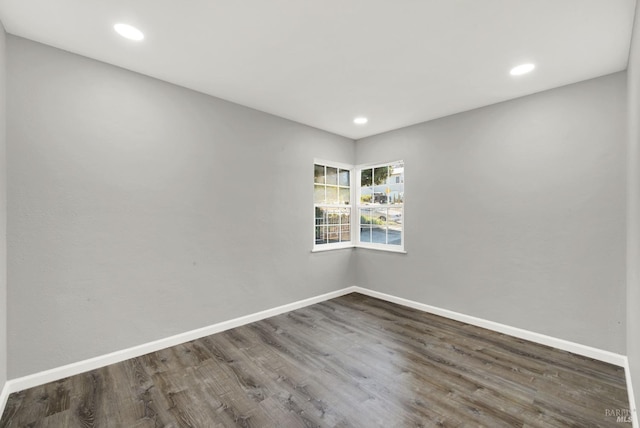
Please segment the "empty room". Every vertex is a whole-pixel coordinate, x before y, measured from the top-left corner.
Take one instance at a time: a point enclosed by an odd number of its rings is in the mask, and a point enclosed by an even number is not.
[[[17,427],[639,427],[637,413],[640,382],[640,13],[635,0],[344,0],[340,1],[0,0],[0,428]]]

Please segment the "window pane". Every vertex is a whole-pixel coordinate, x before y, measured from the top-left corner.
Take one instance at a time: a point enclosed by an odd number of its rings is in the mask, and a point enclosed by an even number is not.
[[[361,209],[360,212],[360,221],[361,225],[370,225],[372,221],[372,210],[370,209]]]
[[[377,185],[383,185],[387,183],[387,179],[389,175],[389,168],[388,166],[384,166],[382,167],[378,167],[374,169],[374,184]]]
[[[327,212],[328,224],[339,224],[340,217],[338,213],[334,210],[330,209],[327,209]]]
[[[371,242],[385,244],[386,242],[386,227],[388,214],[386,208],[378,208],[371,210]]]
[[[326,238],[328,242],[339,242],[339,222],[340,218],[339,213],[337,210],[330,208],[326,208],[325,210],[327,214],[327,222],[329,225],[327,231]]]
[[[389,200],[389,195],[390,191],[389,186],[385,185],[381,186],[375,186],[374,189],[374,203],[381,204],[387,204]]]
[[[391,190],[388,196],[388,203],[391,204],[400,204],[404,202],[403,197],[403,192],[402,192],[395,190]]]
[[[325,203],[326,200],[325,195],[325,186],[323,185],[314,185],[314,202],[317,203]]]
[[[325,168],[323,165],[319,165],[315,164],[314,167],[314,183],[321,184],[325,184]]]
[[[343,242],[347,242],[351,241],[350,226],[351,225],[343,225],[345,224],[341,225],[341,230],[340,241]]]
[[[371,233],[372,213],[372,209],[360,209],[360,242],[371,242]]]
[[[337,168],[330,167],[326,167],[326,184],[331,185],[337,185],[338,183],[338,177]]]
[[[400,162],[389,165],[390,169],[390,175],[393,176],[397,176],[403,178],[399,181],[404,182],[404,164],[403,162]]]
[[[351,216],[351,210],[344,208],[340,210],[340,242],[347,242],[351,240],[350,226]]]
[[[370,243],[371,241],[371,227],[369,226],[361,226],[360,229],[360,242],[365,242]]]
[[[389,211],[385,208],[378,208],[373,210],[372,211],[372,223],[375,224],[382,225],[386,225],[386,223],[388,215],[387,211]]]
[[[373,170],[371,169],[365,169],[361,171],[361,187],[365,187],[370,186],[374,183],[372,183],[372,178]]]
[[[369,204],[374,203],[374,189],[372,185],[373,183],[373,169],[366,169],[361,171],[361,177],[360,200],[360,204]]]
[[[315,210],[315,225],[318,226],[323,225],[325,224],[325,220],[324,211],[322,208],[316,207]]]
[[[361,187],[360,192],[360,203],[363,204],[370,204],[374,202],[373,193],[373,187],[369,186],[365,187]]]
[[[339,171],[339,185],[342,186],[346,186],[346,187],[350,186],[350,171],[341,169]]]
[[[338,192],[338,188],[336,187],[327,186],[326,189],[326,203],[333,204],[335,204],[339,203]]]
[[[402,226],[403,222],[402,213],[402,208],[389,208],[387,211],[387,243],[391,245],[402,245]]]
[[[371,242],[373,243],[386,244],[386,228],[383,226],[374,225],[372,226],[371,235]]]
[[[315,243],[318,244],[322,244],[327,243],[326,238],[326,228],[322,226],[317,226],[315,229]]]
[[[340,219],[340,223],[344,225],[345,224],[349,225],[350,223],[350,210],[348,209],[342,209],[341,212]]]
[[[332,243],[339,242],[339,226],[328,226],[327,229],[326,235],[326,239],[328,243]]]
[[[391,226],[396,227],[401,230],[402,220],[402,208],[388,208],[387,211],[387,215],[386,217],[387,223],[391,228]]]
[[[342,204],[350,204],[350,189],[348,188],[340,188],[339,191],[340,200],[338,201]]]
[[[402,235],[401,236],[401,231],[397,230],[388,229],[387,234],[387,244],[392,245],[401,245]]]
[[[404,195],[404,163],[397,163],[390,165],[389,169],[390,177],[388,180],[388,186],[389,190],[388,199],[388,203],[392,204],[396,204],[403,203]]]

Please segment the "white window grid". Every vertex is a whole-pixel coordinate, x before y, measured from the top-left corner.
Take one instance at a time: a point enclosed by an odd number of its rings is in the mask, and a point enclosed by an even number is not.
[[[404,176],[404,171],[402,178],[396,176],[395,184],[402,184],[403,191],[401,197],[402,202],[397,202],[392,204],[376,202],[375,183],[371,184],[374,189],[372,197],[373,201],[367,204],[361,203],[362,179],[362,171],[365,170],[400,164],[404,167],[404,160],[398,160],[396,161],[359,165],[355,167],[355,203],[356,213],[352,216],[354,220],[353,230],[355,231],[355,245],[358,247],[400,252],[404,252],[405,242],[405,209],[406,192]],[[386,212],[385,223],[389,218],[389,210],[393,210],[394,213],[398,213],[401,220],[400,235],[400,244],[379,243],[371,242],[363,241],[362,236],[363,230],[362,225],[370,224],[372,223],[361,223],[361,216],[363,212],[366,214],[377,212],[379,217]],[[389,228],[387,223],[384,230],[385,236],[385,242],[389,242]],[[375,215],[369,215],[370,222],[374,219]]]
[[[354,247],[354,241],[353,230],[354,225],[353,216],[353,206],[354,166],[330,161],[318,159],[314,159],[314,165],[320,165],[341,170],[349,171],[349,192],[348,203],[341,203],[340,191],[345,188],[340,186],[339,176],[337,189],[338,195],[338,199],[337,203],[314,203],[313,251],[320,251]],[[318,226],[322,231],[322,236],[326,237],[329,242],[317,243]],[[318,217],[318,209],[322,209],[322,218]],[[325,193],[329,187],[333,187],[333,185],[327,185],[325,180]],[[314,200],[315,198],[315,176],[314,178]],[[321,220],[319,224],[317,220]]]
[[[371,164],[365,164],[356,166],[314,158],[314,165],[320,165],[350,171],[350,196],[348,204],[340,204],[314,203],[313,251],[321,251],[357,247],[396,252],[405,253],[405,213],[406,189],[404,174],[400,177],[396,177],[395,184],[402,184],[403,189],[402,196],[402,202],[391,204],[382,204],[378,203],[366,204],[361,204],[361,171],[378,167],[401,164],[404,168],[405,162],[401,160]],[[399,213],[402,223],[400,229],[400,244],[365,242],[361,240],[361,219],[360,215],[363,210],[393,210]],[[323,221],[323,223],[335,228],[326,232],[339,242],[322,243],[316,244],[316,208],[321,208],[327,210],[340,210],[341,214],[346,214],[351,218],[349,223],[342,222],[342,215],[338,222]],[[349,241],[341,241],[347,228],[349,231]],[[385,241],[388,242],[389,227],[385,227]]]

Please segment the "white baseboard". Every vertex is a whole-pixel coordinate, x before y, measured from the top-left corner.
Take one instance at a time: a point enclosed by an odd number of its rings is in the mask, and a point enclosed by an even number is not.
[[[85,360],[7,381],[3,392],[8,394],[51,382],[133,358],[153,352],[214,334],[274,316],[278,315],[353,292],[353,287],[348,287],[343,289],[302,300],[219,323],[122,350]],[[0,416],[5,405],[0,403]]]
[[[352,291],[423,311],[487,329],[512,336],[563,350],[623,367],[624,367],[626,357],[623,355],[599,349],[538,333],[483,319],[448,310],[364,288],[355,286]]]
[[[625,369],[626,384],[629,398],[630,406],[630,410],[632,421],[632,428],[640,428],[640,424],[638,418],[637,409],[635,405],[635,397],[632,385],[631,373],[629,364],[628,357],[624,357],[625,361],[624,367]]]
[[[10,396],[9,386],[8,382],[5,382],[1,391],[0,392],[0,417],[1,417],[4,411],[7,401],[9,394]]]
[[[187,332],[126,349],[7,381],[0,395],[0,416],[4,410],[8,396],[12,393],[106,366],[210,335],[234,328],[321,302],[355,292],[480,327],[563,350],[620,366],[625,368],[634,428],[638,428],[637,415],[634,405],[628,361],[626,356],[529,331],[436,307],[356,286],[352,286],[343,289],[255,313]]]

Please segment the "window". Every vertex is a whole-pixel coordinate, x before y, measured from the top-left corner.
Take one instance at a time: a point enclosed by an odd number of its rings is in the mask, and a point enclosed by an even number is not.
[[[353,246],[404,252],[404,162],[401,161],[355,168],[351,166],[316,160],[314,164],[314,251],[352,247]]]
[[[351,230],[352,207],[351,202],[352,197],[351,188],[351,168],[345,165],[330,165],[323,163],[314,163],[314,199],[315,221],[315,244],[314,249],[326,249],[353,246]]]
[[[404,221],[404,164],[401,160],[393,163],[362,167],[358,169],[358,185],[357,206],[359,221],[359,235],[358,246],[373,248],[381,248],[397,250],[403,250]]]

